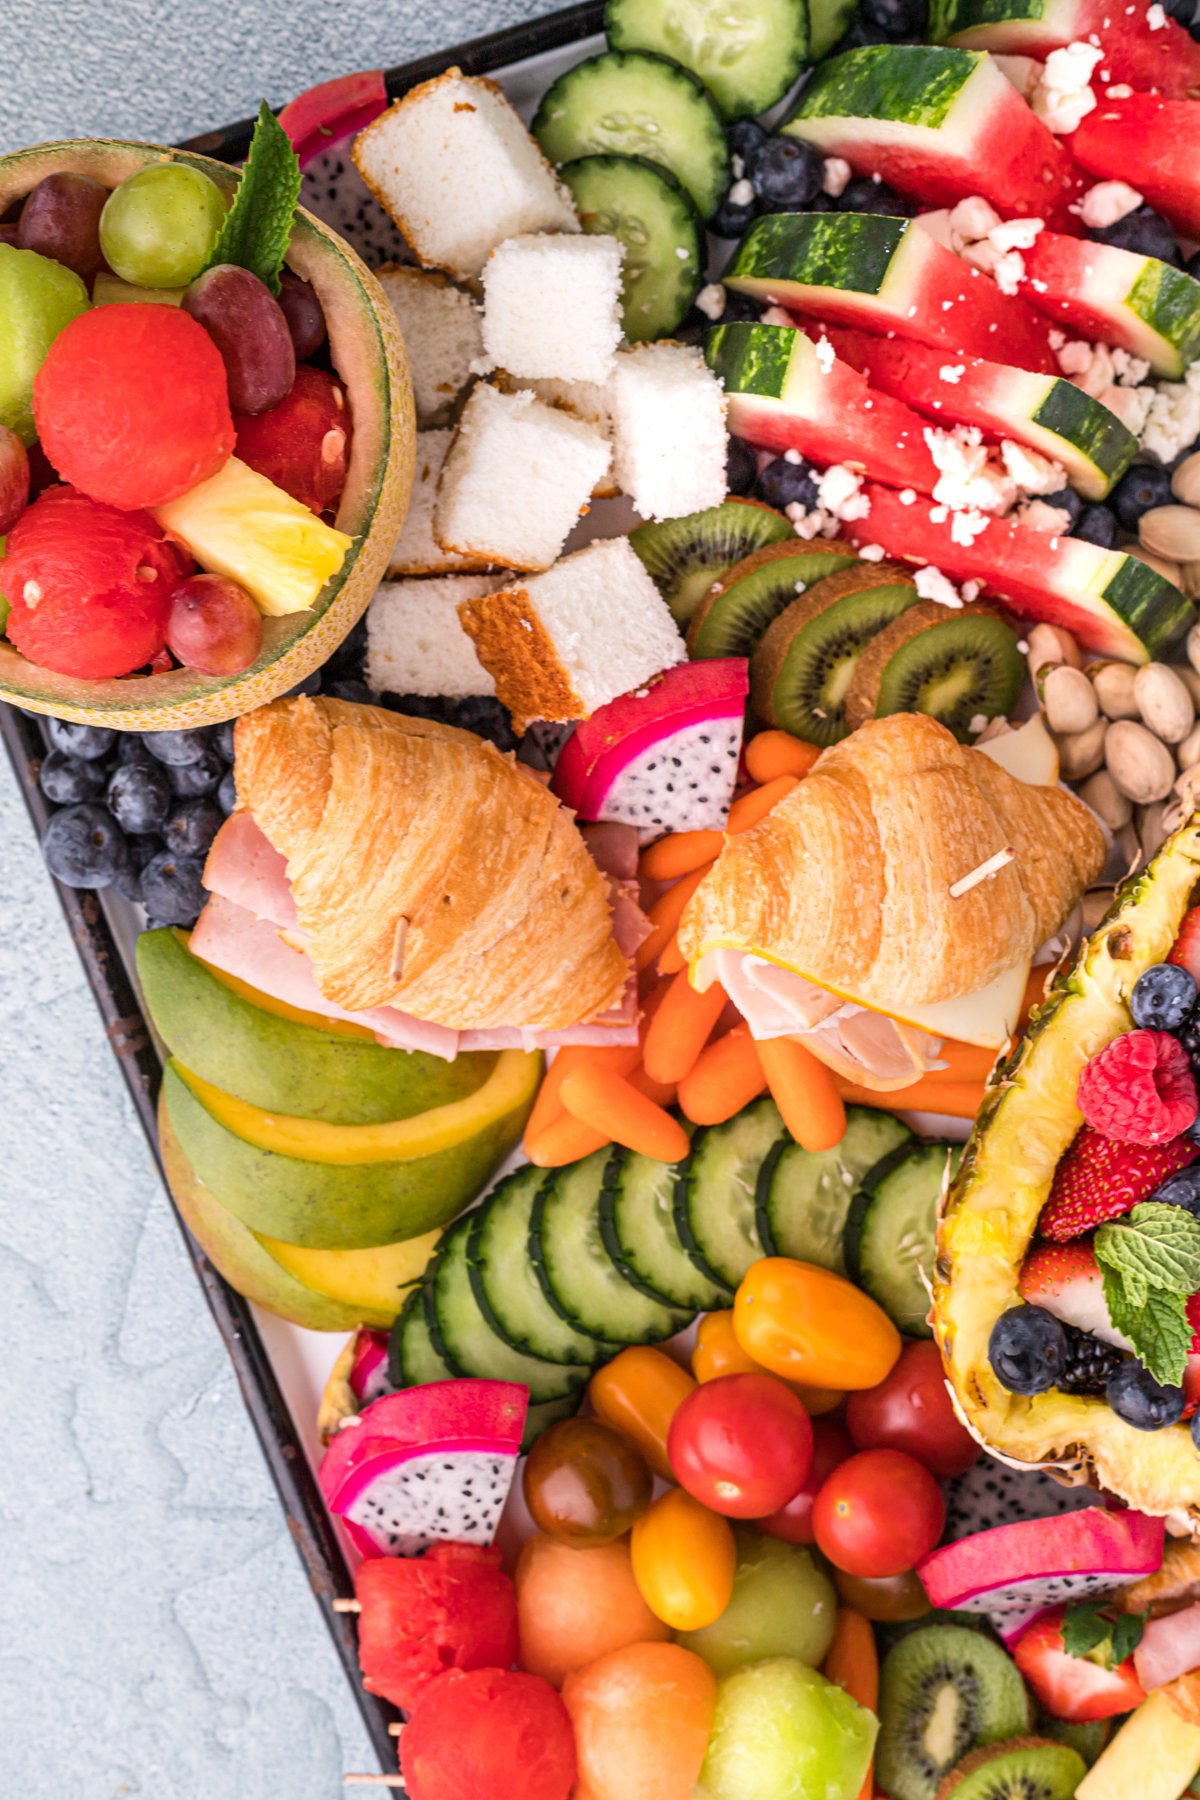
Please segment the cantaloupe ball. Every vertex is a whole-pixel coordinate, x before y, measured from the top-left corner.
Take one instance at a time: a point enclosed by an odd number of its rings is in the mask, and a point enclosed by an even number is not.
[[[642,1642],[615,1651],[567,1676],[561,1692],[575,1732],[579,1776],[573,1800],[691,1800],[704,1758],[715,1704],[716,1678],[701,1658],[675,1644]]]
[[[652,1613],[634,1583],[628,1537],[596,1548],[576,1549],[537,1533],[524,1544],[515,1570],[519,1627],[521,1667],[560,1688],[566,1675],[632,1643],[661,1643],[670,1638],[670,1628]]]

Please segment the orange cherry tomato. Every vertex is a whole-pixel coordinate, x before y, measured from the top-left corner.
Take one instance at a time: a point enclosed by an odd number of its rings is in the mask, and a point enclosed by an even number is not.
[[[778,1376],[807,1385],[845,1390],[871,1389],[886,1379],[903,1348],[900,1334],[884,1310],[851,1282],[833,1272],[786,1258],[770,1257],[753,1264],[736,1293],[733,1325],[739,1344],[756,1362]]]
[[[634,1581],[650,1610],[673,1629],[683,1631],[700,1629],[715,1622],[724,1612],[732,1595],[736,1561],[735,1539],[728,1520],[708,1510],[684,1490],[675,1488],[662,1495],[635,1523],[630,1541]]]
[[[723,1310],[706,1314],[701,1318],[691,1359],[692,1371],[698,1382],[704,1383],[732,1373],[762,1372],[762,1366],[743,1350],[736,1337],[732,1310]],[[815,1388],[789,1382],[789,1386],[801,1400],[810,1416],[818,1417],[834,1410],[845,1397],[842,1391]]]
[[[592,1376],[588,1391],[593,1407],[603,1421],[632,1439],[654,1472],[666,1480],[675,1480],[667,1453],[667,1436],[676,1409],[696,1388],[696,1383],[684,1369],[661,1350],[646,1346],[630,1346]]]

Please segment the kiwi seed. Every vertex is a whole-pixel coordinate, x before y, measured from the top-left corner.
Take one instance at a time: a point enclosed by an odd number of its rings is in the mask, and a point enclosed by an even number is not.
[[[982,1634],[960,1626],[941,1625],[918,1629],[896,1643],[884,1660],[881,1671],[877,1757],[878,1784],[894,1800],[935,1800],[945,1776],[980,1744],[1021,1736],[1030,1729],[1029,1702],[1024,1682],[1012,1660],[999,1644]]]

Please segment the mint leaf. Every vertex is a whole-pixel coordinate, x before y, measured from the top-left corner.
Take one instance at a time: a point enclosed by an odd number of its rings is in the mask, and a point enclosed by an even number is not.
[[[1080,1602],[1066,1608],[1061,1628],[1063,1647],[1073,1657],[1085,1657],[1107,1640],[1111,1630],[1109,1622],[1100,1615],[1099,1606],[1093,1602]]]
[[[1131,1341],[1149,1297],[1148,1290],[1139,1296],[1130,1294],[1128,1287],[1119,1273],[1102,1268],[1103,1291],[1107,1310],[1113,1328]]]
[[[1125,1661],[1139,1645],[1142,1639],[1148,1612],[1123,1614],[1118,1617],[1112,1629],[1112,1653],[1114,1664],[1119,1664]]]
[[[1156,1381],[1165,1386],[1178,1386],[1183,1380],[1193,1333],[1187,1318],[1185,1299],[1181,1296],[1157,1293],[1138,1314],[1128,1335],[1138,1357]]]
[[[276,296],[280,289],[279,276],[289,241],[301,184],[300,165],[288,136],[264,101],[260,105],[249,154],[240,176],[235,196],[207,266],[230,263],[250,269]]]
[[[1186,1208],[1153,1202],[1141,1202],[1124,1218],[1102,1226],[1096,1235],[1095,1252],[1100,1263],[1136,1278],[1140,1284],[1186,1296],[1200,1289],[1200,1222]]]

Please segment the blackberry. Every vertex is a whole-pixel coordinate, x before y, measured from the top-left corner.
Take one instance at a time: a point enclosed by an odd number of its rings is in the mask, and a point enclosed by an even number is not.
[[[1081,1395],[1100,1395],[1104,1393],[1109,1376],[1121,1358],[1121,1352],[1114,1347],[1073,1326],[1066,1325],[1067,1350],[1065,1359],[1057,1385],[1065,1392]]]

